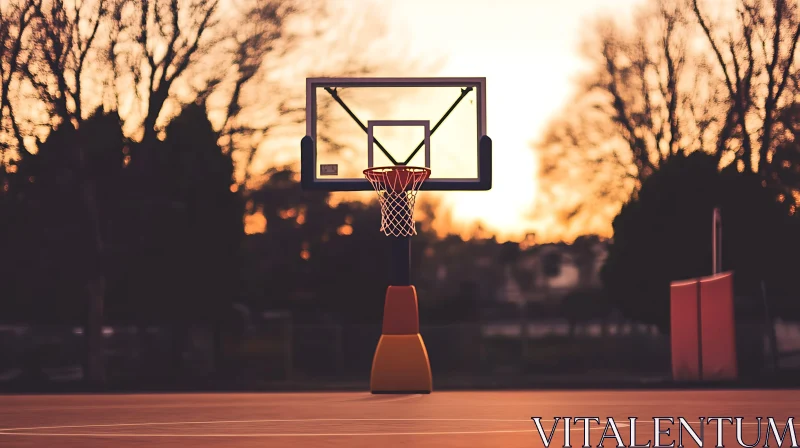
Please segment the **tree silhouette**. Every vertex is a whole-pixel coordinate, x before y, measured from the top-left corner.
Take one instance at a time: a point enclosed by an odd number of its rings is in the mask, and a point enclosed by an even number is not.
[[[27,0],[23,2],[16,2],[9,5],[0,5],[0,61],[4,62],[0,67],[0,131],[11,137],[20,151],[25,151],[24,136],[15,112],[15,106],[12,100],[12,84],[19,82],[22,75],[21,67],[24,63],[26,41],[35,11],[35,0]],[[7,150],[11,146],[10,142],[2,141],[0,145],[0,165],[5,165],[7,158]]]
[[[675,280],[694,278],[711,274],[711,220],[713,207],[720,207],[723,219],[723,269],[734,271],[735,290],[738,295],[757,295],[760,280],[765,280],[774,286],[775,292],[788,292],[789,272],[798,268],[796,253],[800,248],[800,222],[787,213],[787,204],[776,201],[776,190],[762,185],[760,177],[754,173],[741,173],[731,168],[718,172],[715,156],[697,152],[687,156],[679,155],[672,158],[644,182],[638,196],[626,204],[614,222],[614,236],[602,274],[609,301],[630,318],[658,325],[663,331],[669,328],[669,283]]]
[[[800,200],[800,104],[794,104],[781,111],[778,120],[779,132],[776,132],[776,148],[769,167],[769,176],[774,184],[779,185],[785,193],[783,199],[789,203],[789,214],[793,215],[798,213],[798,204]]]
[[[722,73],[729,108],[726,122],[717,144],[719,148],[729,147],[732,140],[738,144],[737,158],[747,171],[756,171],[762,174],[769,172],[769,162],[774,150],[775,126],[782,107],[794,99],[790,80],[797,76],[798,72],[794,64],[800,39],[800,8],[794,1],[778,0],[770,2],[749,2],[742,0],[737,1],[737,12],[732,31],[721,37],[702,10],[700,0],[692,0],[692,10],[713,54],[712,58]],[[759,163],[754,167],[754,158]]]
[[[10,258],[14,261],[8,273],[14,279],[8,288],[10,299],[15,305],[15,316],[21,321],[86,325],[87,342],[91,348],[88,352],[86,370],[91,381],[102,382],[103,376],[100,354],[102,319],[102,306],[109,275],[113,275],[107,244],[112,234],[122,170],[124,140],[118,115],[97,111],[77,130],[70,121],[63,122],[43,142],[39,142],[35,153],[24,152],[14,166],[15,170],[6,184],[7,198],[17,220],[25,224],[12,224],[6,228],[14,242],[9,245]]]
[[[715,154],[721,167],[731,165],[759,173],[769,184],[775,181],[773,174],[785,161],[776,162],[777,141],[784,136],[780,118],[795,100],[798,68],[795,63],[800,27],[800,10],[794,2],[735,2],[732,21],[711,23],[700,0],[691,1],[653,0],[639,10],[632,27],[626,27],[609,19],[600,19],[586,35],[585,54],[592,66],[578,85],[578,92],[561,113],[555,117],[536,146],[540,153],[546,209],[560,211],[558,219],[567,225],[570,237],[576,228],[607,232],[607,223],[631,193],[635,194],[644,180],[673,156],[699,151]],[[794,187],[783,192],[792,202],[799,192]]]
[[[332,206],[328,204],[329,194],[320,192],[306,192],[301,189],[294,173],[288,170],[274,170],[261,188],[250,195],[251,211],[264,214],[267,223],[266,232],[250,236],[250,256],[259,260],[246,263],[258,271],[247,273],[249,288],[255,294],[253,306],[286,308],[298,310],[298,319],[334,318],[344,322],[379,322],[388,278],[388,241],[376,230],[381,216],[376,204],[367,205],[356,202],[345,202]]]
[[[330,14],[325,4],[297,1],[255,1],[223,11],[211,0],[157,0],[142,2],[126,0],[13,0],[0,4],[0,271],[3,316],[10,320],[85,325],[88,344],[86,370],[92,383],[102,384],[102,325],[119,323],[172,325],[176,367],[184,346],[182,338],[191,324],[214,327],[219,342],[221,319],[234,301],[243,300],[269,306],[282,297],[292,307],[313,302],[320,312],[354,320],[381,313],[385,271],[374,253],[384,247],[376,243],[377,208],[351,202],[329,207],[326,195],[306,197],[288,173],[293,194],[286,197],[275,185],[285,181],[277,173],[269,184],[248,198],[269,217],[269,233],[251,237],[242,253],[244,200],[258,183],[234,179],[234,161],[249,175],[256,151],[266,146],[267,135],[282,126],[295,126],[303,108],[294,104],[304,91],[272,78],[274,70],[291,63],[297,70],[331,75],[373,73],[383,65],[368,52],[337,39],[343,50],[313,58],[314,67],[298,67],[291,53],[306,55],[315,42],[343,33],[360,42],[379,42],[384,31],[375,21],[343,20]],[[248,280],[266,277],[253,295],[254,280],[243,289],[238,283],[242,272]],[[381,53],[382,61],[394,57],[395,67],[404,67],[403,57]],[[314,271],[322,271],[320,287],[307,282]],[[326,19],[322,33],[318,19]],[[307,216],[305,227],[297,220]]]
[[[51,316],[72,321],[83,321],[82,313],[66,298],[84,296],[89,283],[104,264],[102,242],[111,232],[109,221],[113,210],[105,209],[110,215],[96,216],[96,205],[102,200],[105,207],[113,207],[123,156],[123,139],[118,116],[96,112],[79,131],[69,123],[64,123],[43,142],[39,142],[36,154],[28,154],[18,161],[9,190],[19,201],[19,212],[31,224],[29,230],[20,230],[19,236],[26,241],[20,248],[22,257],[33,263],[28,267],[39,277],[53,278],[48,282],[34,282],[30,285],[49,289],[34,296],[55,301],[50,305],[60,309]],[[95,190],[101,190],[100,199],[95,197]]]
[[[108,14],[112,0],[98,0],[91,2],[73,2],[62,0],[47,0],[33,2],[34,17],[31,38],[28,43],[29,49],[21,69],[36,92],[46,105],[51,121],[67,121],[74,120],[79,123],[85,118],[84,78],[90,54],[97,50],[95,46],[101,26]]]

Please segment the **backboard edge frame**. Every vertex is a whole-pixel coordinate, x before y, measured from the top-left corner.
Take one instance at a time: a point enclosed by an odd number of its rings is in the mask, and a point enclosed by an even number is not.
[[[347,78],[325,77],[306,78],[306,134],[301,142],[301,187],[305,190],[336,191],[371,191],[374,187],[365,179],[320,179],[316,172],[316,142],[312,136],[316,136],[316,88],[320,86],[341,87],[473,87],[477,87],[478,115],[477,119],[478,157],[478,177],[474,179],[429,179],[421,186],[420,190],[437,191],[483,191],[490,190],[492,186],[492,141],[488,136],[486,114],[486,77],[415,77],[407,78],[385,77],[353,77]]]

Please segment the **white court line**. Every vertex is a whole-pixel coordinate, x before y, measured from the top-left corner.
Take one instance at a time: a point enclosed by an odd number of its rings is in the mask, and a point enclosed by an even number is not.
[[[425,396],[422,394],[414,394],[412,395],[389,398],[384,399],[364,400],[364,402],[373,403],[382,403],[402,401],[407,400],[413,398],[419,398]],[[360,399],[356,399],[355,401]]]
[[[320,401],[327,403],[347,403],[358,402],[372,404],[388,403],[407,400],[413,398],[422,398],[427,394],[411,394],[407,396],[391,397],[387,395],[387,399],[375,399],[369,400],[364,398],[376,397],[368,392],[365,397],[338,399],[338,395],[330,397],[322,397],[318,400],[284,400],[264,402],[251,402],[243,403],[235,402],[213,403],[212,407],[233,407],[237,408],[254,407],[273,407],[282,405],[293,406],[318,405]],[[13,407],[17,411],[58,411],[112,409],[178,409],[204,407],[209,403],[201,402],[195,403],[169,404],[162,403],[156,404],[124,404],[90,405],[48,406],[25,406]]]
[[[532,422],[531,420],[511,419],[497,419],[453,418],[308,418],[306,419],[269,419],[247,420],[203,421],[161,422],[129,423],[107,424],[74,425],[29,427],[19,428],[8,428],[0,429],[0,436],[3,432],[14,431],[57,429],[107,427],[161,426],[168,425],[191,425],[214,424],[259,423],[315,422],[343,422],[347,421],[360,422],[374,421],[377,422],[400,421],[439,422]],[[543,422],[552,422],[555,420],[540,420]]]
[[[239,437],[344,437],[379,436],[458,435],[470,435],[536,432],[535,429],[468,431],[365,432],[355,433],[276,433],[222,434],[217,433],[207,434],[181,434],[159,433],[150,434],[140,433],[48,433],[26,432],[31,430],[101,428],[182,425],[253,423],[321,422],[387,422],[391,421],[400,422],[404,421],[429,422],[533,422],[529,419],[524,420],[518,419],[423,418],[317,418],[315,419],[272,419],[176,422],[159,422],[77,425],[51,426],[0,429],[0,435],[54,437],[121,437],[125,438],[146,437],[176,438],[183,437],[202,437],[215,438],[226,437],[230,438]],[[607,421],[603,421],[598,425],[590,428],[590,430],[604,429]],[[622,423],[626,419],[620,419],[617,428],[630,427],[628,423]],[[744,425],[757,425],[759,422],[743,422]],[[543,419],[539,422],[554,422],[554,419]],[[563,426],[556,426],[558,430],[563,431]],[[638,420],[642,422],[653,422],[653,420]],[[577,425],[574,429],[583,429],[581,425]],[[698,424],[701,422],[687,422],[691,424]]]
[[[530,419],[523,420],[519,419],[430,418],[426,419],[418,418],[319,418],[315,419],[279,419],[208,421],[178,422],[160,422],[113,424],[73,425],[0,429],[0,435],[59,437],[159,437],[264,437],[312,437],[375,436],[428,435],[469,435],[535,432],[535,429],[466,431],[391,432],[329,433],[269,433],[247,434],[180,434],[158,433],[154,434],[136,433],[48,433],[26,432],[33,430],[102,428],[121,427],[183,425],[251,423],[322,422],[366,422],[370,421],[381,422],[501,422],[533,423]],[[540,420],[544,422],[553,422],[556,420]],[[596,430],[602,428],[596,427],[591,429]],[[621,423],[618,427],[626,426]]]
[[[66,437],[167,437],[173,438],[182,437],[198,437],[202,438],[217,437],[226,437],[230,438],[241,437],[336,437],[347,436],[351,437],[362,436],[392,436],[425,435],[470,435],[491,434],[536,432],[536,430],[527,429],[525,430],[498,430],[474,431],[430,432],[394,432],[372,433],[273,433],[251,434],[139,434],[113,433],[36,433],[14,432],[0,432],[0,435],[33,436]]]

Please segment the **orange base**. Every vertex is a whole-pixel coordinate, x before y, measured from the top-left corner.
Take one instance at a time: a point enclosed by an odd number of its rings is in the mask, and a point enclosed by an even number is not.
[[[375,352],[371,375],[371,393],[430,393],[432,389],[432,376],[427,351],[419,331],[418,304],[414,286],[389,286],[386,294],[382,334]]]
[[[371,393],[430,393],[432,389],[432,376],[427,351],[421,336],[422,335],[382,335],[378,344],[374,358],[371,376]]]

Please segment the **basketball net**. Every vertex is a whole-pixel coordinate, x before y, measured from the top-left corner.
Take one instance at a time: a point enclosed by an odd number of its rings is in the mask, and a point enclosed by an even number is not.
[[[395,166],[364,169],[364,175],[371,183],[378,195],[382,215],[380,230],[387,236],[399,237],[416,235],[414,215],[416,196],[422,184],[430,175],[430,169],[418,167]]]

